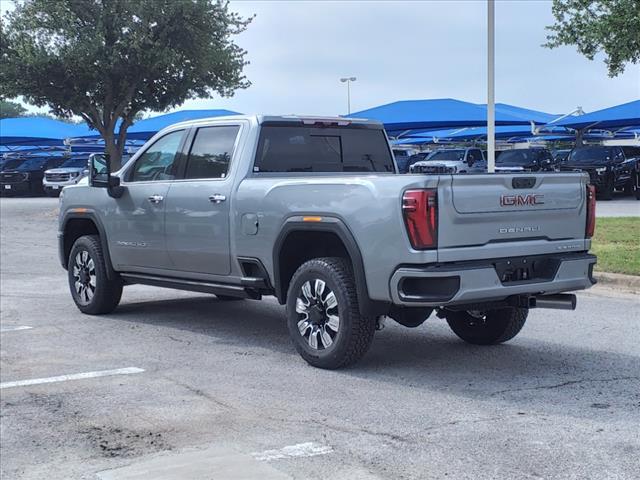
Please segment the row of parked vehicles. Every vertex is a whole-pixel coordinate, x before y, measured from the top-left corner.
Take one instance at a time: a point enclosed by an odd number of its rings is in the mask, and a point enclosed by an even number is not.
[[[78,154],[71,156],[57,156],[47,155],[12,157],[0,159],[0,191],[4,196],[21,195],[27,195],[36,196],[41,195],[58,196],[64,186],[75,184],[87,175],[87,163],[89,154]]]
[[[496,172],[505,172],[509,173],[526,172],[582,171],[589,174],[591,183],[595,186],[598,197],[604,200],[611,200],[616,191],[620,191],[640,199],[640,147],[630,146],[615,146],[592,145],[551,151],[542,147],[520,148],[496,152]],[[400,173],[448,174],[483,173],[487,171],[486,151],[476,147],[465,148],[442,148],[429,152],[412,153],[406,150],[393,150]]]
[[[76,152],[72,154],[58,155],[46,154],[28,155],[0,158],[0,196],[39,196],[43,195],[57,197],[65,186],[74,185],[87,176],[88,172],[88,161],[91,155],[96,155],[90,152]],[[123,158],[127,159],[128,155]]]
[[[528,172],[583,171],[589,174],[591,182],[595,187],[600,199],[611,200],[615,192],[620,191],[640,199],[640,147],[628,146],[601,146],[597,145],[550,151],[543,147],[519,148],[496,152],[496,172]],[[81,152],[68,156],[42,155],[0,159],[0,195],[39,195],[58,196],[64,186],[76,184],[87,175],[87,162],[90,154]],[[461,148],[442,148],[429,152],[412,153],[407,150],[393,150],[400,173],[446,174],[483,173],[487,171],[486,151],[476,147]]]

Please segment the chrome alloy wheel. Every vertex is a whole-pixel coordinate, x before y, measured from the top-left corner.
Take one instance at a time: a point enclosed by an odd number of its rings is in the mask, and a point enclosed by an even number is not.
[[[334,292],[330,290],[323,280],[315,279],[304,283],[296,300],[296,311],[299,317],[297,325],[300,333],[307,341],[310,347],[315,350],[326,349],[332,345],[337,335],[340,324],[337,299]]]
[[[88,251],[82,250],[76,254],[73,267],[74,286],[78,302],[83,305],[88,305],[93,298],[96,288],[96,273],[94,260],[90,256]]]

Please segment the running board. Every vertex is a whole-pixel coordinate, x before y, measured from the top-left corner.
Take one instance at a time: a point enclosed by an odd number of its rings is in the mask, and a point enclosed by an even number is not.
[[[160,287],[190,291],[213,294],[227,295],[241,298],[260,299],[261,297],[260,293],[242,286],[209,282],[194,280],[190,280],[133,273],[121,273],[120,275],[128,284],[142,284]]]

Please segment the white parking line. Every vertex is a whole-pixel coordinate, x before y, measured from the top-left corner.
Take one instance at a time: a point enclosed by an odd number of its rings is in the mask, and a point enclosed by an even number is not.
[[[16,326],[14,327],[8,327],[0,328],[0,333],[17,331],[24,330],[28,330],[34,328],[30,326]]]
[[[307,442],[305,443],[297,444],[274,450],[268,450],[261,452],[254,452],[251,454],[256,460],[263,461],[268,461],[287,458],[298,457],[308,457],[328,454],[333,452],[333,449],[329,446],[320,445],[313,442]]]
[[[42,384],[60,382],[71,380],[77,380],[100,377],[108,376],[132,374],[144,372],[144,369],[133,367],[126,368],[116,369],[111,370],[97,371],[43,378],[17,381],[7,382],[0,383],[0,389],[10,388],[14,387],[35,385]]]

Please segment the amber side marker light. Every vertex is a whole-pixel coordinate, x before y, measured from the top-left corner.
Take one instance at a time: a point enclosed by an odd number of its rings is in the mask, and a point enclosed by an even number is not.
[[[590,184],[586,186],[587,192],[587,215],[585,233],[585,238],[592,238],[594,234],[595,230],[596,222],[596,187]]]
[[[314,216],[305,216],[307,217],[303,217],[303,221],[306,222],[320,222],[322,221],[322,217]]]

